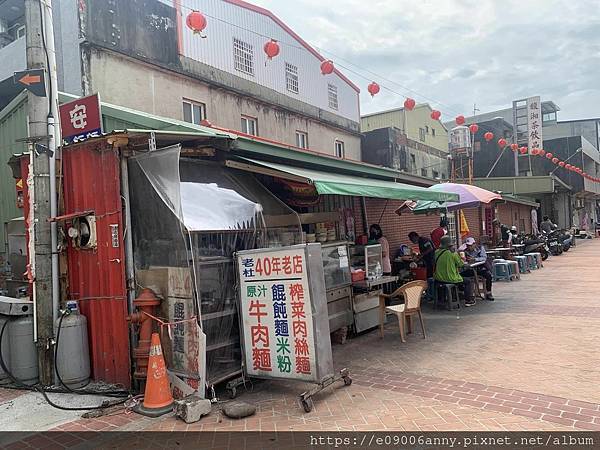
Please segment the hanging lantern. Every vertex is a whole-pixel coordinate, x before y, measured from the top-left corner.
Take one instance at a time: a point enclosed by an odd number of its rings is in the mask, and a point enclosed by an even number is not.
[[[404,108],[409,111],[412,111],[414,108],[416,104],[415,100],[411,98],[406,98],[406,99],[404,102]]]
[[[334,65],[333,61],[329,60],[326,60],[322,62],[320,66],[321,72],[324,75],[328,75],[334,72]]]
[[[534,155],[534,156],[539,154],[539,149],[537,148],[533,148],[530,153],[532,154],[530,155]]]
[[[552,163],[556,165],[559,161],[559,159],[555,157],[553,158],[552,159]]]
[[[441,116],[441,112],[437,110],[433,110],[430,115],[430,117],[434,120],[439,120]]]
[[[479,128],[479,126],[478,125],[474,123],[469,126],[469,129],[472,134],[476,134],[478,132]]]
[[[506,147],[507,143],[506,139],[502,138],[500,138],[497,143],[500,148],[503,149]]]
[[[572,166],[569,164],[565,164],[565,169],[570,170],[571,170]]]
[[[582,176],[585,178],[589,177],[587,176],[589,175],[585,172],[582,172]]]
[[[544,157],[546,153],[543,149],[539,149],[539,151],[538,155],[543,157],[543,155]]]
[[[525,154],[527,154],[528,149],[526,149],[528,148],[524,146],[519,149],[520,153],[524,155]]]
[[[207,25],[207,21],[205,16],[199,11],[194,10],[187,15],[186,22],[187,26],[196,34],[200,34],[205,29]],[[206,36],[201,36],[204,37]]]
[[[280,47],[277,41],[273,39],[272,39],[266,43],[265,44],[263,48],[265,53],[267,56],[269,60],[270,60],[278,55],[280,51]]]
[[[553,154],[549,152],[547,154],[546,152],[546,157],[547,159],[551,159],[553,158]]]
[[[462,115],[458,115],[455,119],[456,124],[459,125],[459,126],[464,124],[465,122],[465,117]]]
[[[511,149],[516,152],[517,151],[519,147],[518,144],[514,143],[513,142],[510,146]]]
[[[558,164],[560,167],[565,167],[565,162],[563,161],[559,161]]]
[[[494,138],[494,137],[493,133],[489,131],[484,134],[484,139],[489,142],[490,141]]]
[[[380,89],[380,86],[375,82],[371,82],[368,86],[367,90],[371,95],[372,97],[379,93]]]

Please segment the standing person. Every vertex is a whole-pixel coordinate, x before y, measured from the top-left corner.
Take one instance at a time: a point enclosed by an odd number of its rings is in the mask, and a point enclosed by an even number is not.
[[[419,255],[414,262],[423,261],[427,270],[427,278],[433,277],[434,271],[435,260],[434,259],[435,247],[431,239],[421,236],[417,232],[411,231],[408,236],[410,241],[414,244],[418,244],[419,248]]]
[[[494,301],[494,298],[492,294],[492,288],[493,278],[490,264],[488,261],[487,253],[482,245],[478,245],[473,237],[468,237],[459,249],[460,250],[465,252],[466,259],[468,263],[485,263],[480,265],[475,268],[471,268],[465,271],[461,272],[461,275],[466,276],[472,276],[474,275],[473,271],[477,271],[477,273],[485,279],[485,300]]]
[[[387,275],[391,274],[391,269],[390,252],[389,243],[387,239],[383,234],[381,227],[377,224],[372,224],[369,229],[370,240],[377,241],[381,245],[382,249],[382,266],[383,274]]]
[[[434,277],[436,281],[445,284],[455,284],[460,286],[464,289],[465,302],[465,306],[469,307],[476,304],[473,294],[472,279],[468,277],[464,277],[459,273],[464,267],[464,263],[458,253],[456,253],[451,236],[444,236],[441,241],[440,248],[435,251],[435,268]]]
[[[545,234],[550,234],[553,230],[554,229],[554,225],[552,221],[550,220],[548,216],[544,216],[542,221],[540,225],[540,229],[541,231],[547,233]]]
[[[433,230],[430,235],[433,243],[436,249],[440,247],[442,237],[447,234],[447,228],[448,224],[447,219],[444,215],[440,219],[440,223],[438,227]]]
[[[510,246],[512,242],[512,234],[510,231],[509,227],[505,225],[500,223],[499,219],[494,219],[493,223],[497,228],[498,226],[500,237],[500,242],[499,244],[504,246],[511,247]]]

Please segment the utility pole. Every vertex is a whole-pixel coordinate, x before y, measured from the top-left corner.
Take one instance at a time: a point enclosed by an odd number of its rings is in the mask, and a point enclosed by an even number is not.
[[[40,97],[28,92],[29,148],[31,155],[31,168],[33,172],[33,187],[29,190],[32,195],[30,216],[33,220],[33,235],[33,255],[30,261],[33,278],[34,323],[38,357],[39,377],[42,385],[50,385],[53,381],[53,318],[55,314],[53,304],[52,252],[53,248],[50,223],[52,198],[51,193],[51,177],[55,172],[54,168],[55,161],[51,151],[48,125],[51,107],[51,91],[57,88],[56,83],[49,89],[52,82],[49,72],[48,61],[44,43],[47,39],[44,35],[44,5],[38,0],[25,0],[26,26],[26,52],[28,69],[47,69],[47,97]]]

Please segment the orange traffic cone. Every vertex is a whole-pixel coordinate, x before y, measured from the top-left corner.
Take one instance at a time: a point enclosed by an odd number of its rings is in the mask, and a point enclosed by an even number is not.
[[[157,417],[172,411],[174,401],[171,392],[161,345],[158,333],[153,333],[151,337],[147,374],[147,378],[143,403],[135,407],[134,411],[146,416],[153,417]]]

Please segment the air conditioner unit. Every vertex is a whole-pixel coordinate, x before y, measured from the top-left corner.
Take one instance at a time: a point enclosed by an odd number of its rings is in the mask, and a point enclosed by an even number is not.
[[[97,246],[96,219],[94,215],[88,215],[73,219],[72,225],[68,228],[68,235],[72,240],[73,246],[78,249],[95,249]]]

